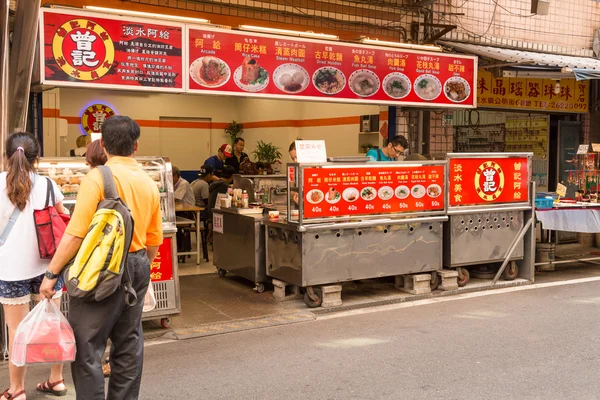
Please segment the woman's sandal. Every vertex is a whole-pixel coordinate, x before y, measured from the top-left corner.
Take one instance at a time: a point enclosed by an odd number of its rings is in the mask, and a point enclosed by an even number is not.
[[[9,389],[7,389],[3,392],[2,396],[4,399],[9,400],[17,400],[18,397],[23,396],[25,396],[25,391],[21,391],[17,393],[11,394],[9,393]],[[23,397],[23,399],[21,400],[25,400],[25,397]]]
[[[64,384],[64,380],[56,381],[58,382],[51,383],[49,379],[45,382],[37,385],[37,387],[36,387],[39,392],[52,394],[52,395],[60,397],[67,395],[68,389],[66,388],[62,390],[54,390],[54,386],[55,387],[61,384]]]

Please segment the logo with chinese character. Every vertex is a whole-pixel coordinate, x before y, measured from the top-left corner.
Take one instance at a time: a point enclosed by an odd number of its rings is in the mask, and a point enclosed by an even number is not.
[[[115,112],[108,106],[101,104],[96,104],[87,108],[84,112],[81,119],[82,121],[82,126],[86,134],[99,133],[101,132],[101,127],[105,120],[115,115]]]
[[[53,56],[58,66],[71,77],[77,80],[88,81],[96,80],[106,75],[113,65],[115,56],[114,44],[108,32],[101,26],[95,22],[83,18],[71,20],[63,24],[55,33],[52,44]]]
[[[505,181],[504,171],[495,161],[486,161],[477,168],[474,182],[476,191],[482,200],[491,202],[497,199],[501,194],[504,189]]]

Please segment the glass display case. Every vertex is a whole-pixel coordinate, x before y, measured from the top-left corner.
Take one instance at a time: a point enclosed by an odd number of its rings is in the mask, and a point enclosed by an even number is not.
[[[90,169],[84,158],[78,157],[70,157],[68,158],[42,158],[39,163],[38,168],[38,173],[43,176],[48,176],[58,185],[65,198],[63,202],[68,209],[72,212],[74,208],[81,181]],[[172,177],[172,169],[171,164],[168,158],[154,157],[147,156],[145,157],[136,157],[136,159],[143,169],[155,183],[160,193],[162,218],[164,231],[176,230],[175,217],[173,184]]]

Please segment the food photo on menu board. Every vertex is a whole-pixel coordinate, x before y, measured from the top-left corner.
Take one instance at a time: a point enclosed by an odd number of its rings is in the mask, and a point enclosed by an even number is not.
[[[444,166],[440,165],[411,167],[397,166],[386,168],[362,168],[358,169],[338,168],[305,168],[303,173],[305,193],[304,212],[304,218],[320,218],[345,215],[362,215],[407,212],[415,212],[436,211],[444,209],[443,193],[444,177]]]
[[[212,91],[231,94],[263,96],[276,95],[283,98],[302,98],[332,100],[357,100],[367,102],[412,104],[475,107],[475,94],[476,58],[462,55],[407,50],[338,42],[326,42],[321,40],[278,36],[242,31],[214,29],[188,28],[189,72],[188,91],[207,93]]]

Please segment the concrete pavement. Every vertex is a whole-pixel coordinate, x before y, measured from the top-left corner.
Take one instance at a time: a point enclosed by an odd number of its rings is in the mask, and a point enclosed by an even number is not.
[[[150,344],[146,349],[144,380],[141,399],[303,399],[309,398],[334,399],[594,399],[600,398],[600,385],[596,379],[600,368],[599,337],[600,280],[582,283],[487,295],[478,294],[467,298],[336,318],[320,319],[316,321],[185,341]],[[28,377],[29,387],[43,378],[43,369],[32,368]],[[0,368],[0,375],[4,388],[7,374],[5,365]],[[29,399],[41,398],[31,393]]]

